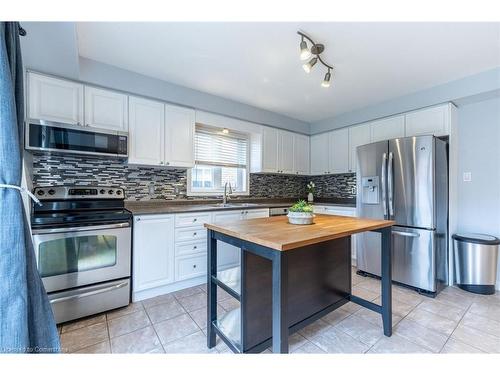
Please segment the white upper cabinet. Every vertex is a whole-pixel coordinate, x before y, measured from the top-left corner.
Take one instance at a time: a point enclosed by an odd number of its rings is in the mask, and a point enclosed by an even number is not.
[[[279,150],[278,146],[279,140],[279,131],[276,129],[268,127],[262,127],[262,172],[267,172],[274,173],[278,172],[279,168]]]
[[[295,174],[304,175],[309,174],[310,158],[310,143],[309,136],[298,134],[294,134],[294,166]]]
[[[136,97],[129,97],[129,157],[128,162],[132,164],[155,165],[164,165],[164,149],[163,145],[164,139],[163,135],[165,119],[165,107],[163,103]]]
[[[295,173],[294,166],[294,134],[290,132],[284,131],[279,131],[279,140],[278,147],[279,151],[278,156],[278,173],[291,174]]]
[[[322,133],[324,134],[315,135],[311,136],[310,141],[310,171],[311,175],[327,174],[329,166],[329,133]]]
[[[165,165],[179,167],[185,167],[189,168],[194,166],[194,143],[195,121],[195,111],[192,109],[167,104],[165,107],[165,127],[164,136],[165,154],[164,152]]]
[[[28,117],[32,119],[52,121],[68,124],[78,125],[82,125],[84,117],[83,95],[84,87],[82,84],[38,74],[30,72],[28,75]]]
[[[438,136],[449,135],[450,111],[451,104],[441,106],[424,109],[406,114],[406,136],[412,136],[432,134]]]
[[[349,147],[350,151],[349,164],[349,172],[356,172],[357,157],[356,150],[357,147],[371,142],[370,133],[370,124],[365,124],[361,125],[355,126],[349,128]]]
[[[291,174],[307,174],[309,167],[309,137],[304,135],[264,126],[261,126],[261,135],[258,142],[254,142],[252,146],[252,172],[276,173]],[[258,137],[254,137],[256,141]]]
[[[128,130],[128,96],[124,94],[113,91],[98,88],[89,86],[85,86],[85,126],[118,131],[127,132]]]
[[[370,123],[371,129],[371,142],[375,142],[385,140],[402,137],[406,136],[405,135],[405,119],[404,115],[400,115],[402,116],[397,116],[379,120]]]
[[[174,219],[174,215],[148,215],[135,218],[134,226],[133,279],[133,287],[135,292],[165,285],[174,282]]]
[[[349,132],[347,128],[337,130],[329,133],[329,164],[328,173],[347,173],[349,169]]]

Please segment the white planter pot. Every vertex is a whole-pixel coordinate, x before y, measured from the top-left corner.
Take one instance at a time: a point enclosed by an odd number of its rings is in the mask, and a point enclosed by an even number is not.
[[[313,213],[305,212],[288,212],[287,216],[290,224],[303,225],[308,225],[313,223],[314,215]]]
[[[312,192],[308,193],[308,202],[313,202],[314,197]]]

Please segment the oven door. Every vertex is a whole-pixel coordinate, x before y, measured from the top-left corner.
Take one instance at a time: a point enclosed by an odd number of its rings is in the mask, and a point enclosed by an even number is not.
[[[131,230],[129,222],[93,226],[86,226],[67,228],[42,229],[33,231],[33,239],[38,269],[47,292],[52,292],[130,276],[131,262]]]

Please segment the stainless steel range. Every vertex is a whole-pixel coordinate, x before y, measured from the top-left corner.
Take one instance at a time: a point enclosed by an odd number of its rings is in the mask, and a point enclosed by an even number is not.
[[[41,206],[34,204],[32,212],[32,233],[38,269],[49,297],[57,323],[71,320],[128,305],[130,300],[131,248],[131,230],[132,214],[124,208],[124,190],[119,188],[101,187],[62,186],[35,188],[34,193],[41,201]]]

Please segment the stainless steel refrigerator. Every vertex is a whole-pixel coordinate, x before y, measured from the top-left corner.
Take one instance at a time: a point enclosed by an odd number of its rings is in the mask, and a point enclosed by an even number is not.
[[[415,288],[424,293],[434,294],[438,292],[446,285],[448,277],[448,155],[446,142],[432,136],[421,136],[394,139],[357,147],[357,215],[361,217],[392,219],[396,222],[392,232],[392,269],[393,281]],[[380,276],[381,242],[379,233],[368,232],[357,236],[356,241],[357,269],[360,274],[366,273]]]

